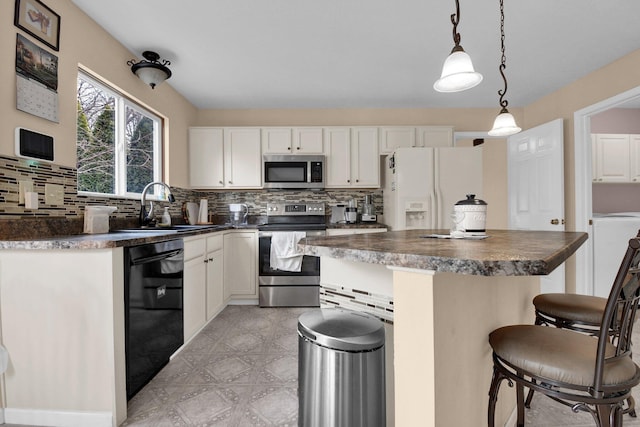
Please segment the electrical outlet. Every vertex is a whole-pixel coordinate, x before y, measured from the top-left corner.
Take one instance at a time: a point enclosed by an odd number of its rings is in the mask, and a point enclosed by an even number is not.
[[[32,181],[19,181],[19,204],[25,205],[25,193],[28,192],[33,192],[34,190]]]
[[[45,184],[45,204],[50,205],[64,205],[64,188],[62,185],[50,184]]]

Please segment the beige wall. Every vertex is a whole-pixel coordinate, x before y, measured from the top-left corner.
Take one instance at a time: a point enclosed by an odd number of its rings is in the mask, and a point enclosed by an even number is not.
[[[197,126],[268,126],[291,125],[299,126],[364,125],[450,125],[454,126],[456,131],[489,131],[499,110],[496,104],[496,108],[470,109],[278,109],[256,110],[199,110],[197,117]],[[513,108],[512,112],[518,121],[523,121],[523,109]]]
[[[156,113],[168,119],[169,131],[165,147],[165,164],[169,164],[164,177],[172,186],[187,187],[187,129],[195,119],[197,109],[166,83],[153,90],[132,74],[126,62],[131,59],[141,58],[141,52],[130,52],[82,12],[69,0],[47,0],[46,5],[61,16],[60,50],[56,52],[48,48],[13,25],[15,3],[11,1],[0,1],[0,12],[3,22],[0,26],[0,50],[7,55],[0,65],[0,86],[2,93],[0,104],[0,154],[14,156],[14,127],[24,127],[53,136],[55,140],[55,163],[71,167],[76,167],[76,85],[77,69],[80,63]],[[16,110],[16,92],[15,53],[16,37],[17,32],[58,56],[58,68],[59,124]]]
[[[640,75],[637,71],[640,66],[640,49],[629,54],[598,70],[583,77],[553,93],[543,97],[525,108],[523,128],[527,129],[552,120],[558,118],[564,119],[564,127],[565,209],[566,229],[573,232],[576,228],[575,219],[575,172],[574,123],[573,116],[574,112],[640,86]],[[567,292],[575,291],[575,255],[566,262]]]

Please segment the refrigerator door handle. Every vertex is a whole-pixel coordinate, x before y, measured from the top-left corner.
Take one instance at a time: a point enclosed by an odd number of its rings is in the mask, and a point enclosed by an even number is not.
[[[437,228],[438,218],[438,195],[434,187],[430,192],[429,199],[429,208],[430,212],[429,219],[429,228],[433,229]]]

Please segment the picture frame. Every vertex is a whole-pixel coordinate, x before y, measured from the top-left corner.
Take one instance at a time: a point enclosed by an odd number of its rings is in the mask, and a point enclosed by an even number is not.
[[[39,0],[15,0],[15,18],[14,25],[56,51],[59,51],[60,25],[61,17]]]

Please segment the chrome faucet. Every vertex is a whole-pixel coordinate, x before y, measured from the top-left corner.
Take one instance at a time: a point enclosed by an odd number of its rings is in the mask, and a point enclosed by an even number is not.
[[[175,197],[172,195],[170,187],[166,184],[162,182],[151,182],[144,187],[141,198],[141,208],[140,212],[139,219],[140,226],[147,226],[154,223],[153,212],[154,208],[153,201],[150,201],[150,208],[148,214],[146,211],[146,195],[148,191],[152,186],[156,185],[160,185],[166,188],[168,195],[167,197],[169,202],[172,203],[175,201]]]

